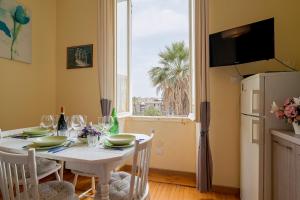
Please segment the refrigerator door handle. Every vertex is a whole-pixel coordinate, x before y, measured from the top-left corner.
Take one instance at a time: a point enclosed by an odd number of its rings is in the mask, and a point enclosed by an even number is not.
[[[260,111],[260,91],[258,90],[252,90],[251,103],[251,107],[252,113],[258,113],[259,115]]]
[[[260,126],[260,120],[252,120],[252,128],[251,126],[252,132],[251,130],[252,135],[251,137],[252,139],[252,143],[255,144],[259,144]]]

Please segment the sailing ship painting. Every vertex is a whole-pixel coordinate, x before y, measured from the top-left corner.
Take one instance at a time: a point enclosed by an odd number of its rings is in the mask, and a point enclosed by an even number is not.
[[[0,0],[0,57],[23,62],[28,63],[32,63],[32,39],[31,20],[31,16],[29,10],[25,8],[26,7],[13,0]]]
[[[67,47],[67,68],[70,69],[79,68],[83,68],[92,67],[93,63],[93,45],[83,45],[79,46]]]

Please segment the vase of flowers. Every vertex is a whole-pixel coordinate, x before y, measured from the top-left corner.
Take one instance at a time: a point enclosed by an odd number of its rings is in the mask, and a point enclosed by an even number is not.
[[[86,141],[90,147],[94,147],[96,146],[98,142],[100,137],[101,137],[102,133],[92,126],[91,122],[88,126],[84,127],[81,133],[78,137],[81,141]]]
[[[289,98],[284,102],[283,106],[278,106],[274,101],[272,105],[271,113],[275,114],[275,115],[278,119],[282,119],[287,121],[288,123],[292,124],[295,131],[295,134],[300,134],[300,97],[296,98]]]

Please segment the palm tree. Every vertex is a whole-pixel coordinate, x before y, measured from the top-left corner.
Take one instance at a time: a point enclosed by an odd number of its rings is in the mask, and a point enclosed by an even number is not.
[[[173,42],[170,46],[166,46],[165,50],[159,53],[160,60],[159,62],[160,66],[153,67],[148,73],[149,73],[152,83],[157,89],[157,93],[161,92],[163,100],[164,108],[166,112],[170,113],[170,112],[176,115],[188,115],[190,110],[190,82],[191,76],[190,72],[189,55],[189,49],[186,47],[184,42]]]

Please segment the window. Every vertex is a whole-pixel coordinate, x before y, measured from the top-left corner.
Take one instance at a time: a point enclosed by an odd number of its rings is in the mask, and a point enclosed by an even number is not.
[[[130,43],[130,21],[129,19],[130,15],[128,11],[130,9],[128,5],[130,2],[126,0],[118,0],[117,7],[117,53],[116,51],[117,57],[116,79],[117,87],[116,85],[117,90],[116,95],[117,103],[116,101],[117,107],[117,111],[120,113],[129,112],[129,82],[130,54],[130,49],[129,51]]]
[[[117,6],[117,107],[119,113],[126,112],[130,112],[134,115],[143,116],[187,116],[192,112],[193,106],[192,90],[193,86],[193,76],[191,45],[191,16],[190,9],[192,0],[119,0]]]

